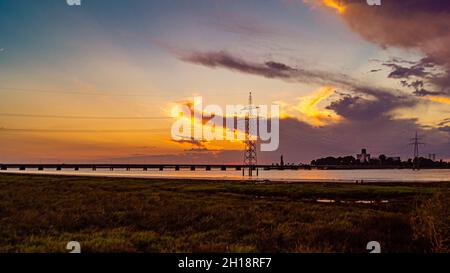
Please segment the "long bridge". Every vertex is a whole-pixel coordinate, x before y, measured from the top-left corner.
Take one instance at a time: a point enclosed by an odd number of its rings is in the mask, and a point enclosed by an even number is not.
[[[230,170],[241,171],[244,176],[245,174],[245,170],[248,170],[248,175],[252,176],[252,171],[256,171],[257,176],[259,170],[269,171],[272,170],[347,170],[374,169],[409,169],[412,167],[404,166],[389,166],[367,165],[351,165],[347,166],[337,165],[319,165],[321,166],[298,164],[300,165],[286,164],[287,165],[276,164],[266,165],[262,164],[249,166],[250,165],[236,164],[119,164],[97,163],[80,163],[82,164],[71,163],[67,164],[63,163],[55,164],[25,163],[0,163],[0,171],[15,170],[23,171],[30,170],[44,171],[47,170],[54,170],[58,171],[67,170],[78,171],[83,169],[95,171],[98,170],[108,170],[112,171],[117,170],[127,170],[125,171],[137,170],[148,171],[153,170],[166,171],[164,170],[181,171],[211,171],[215,170],[224,171]]]
[[[304,169],[307,167],[300,165],[253,165],[253,166],[234,164],[99,164],[95,163],[89,164],[39,164],[35,163],[29,164],[19,164],[14,163],[10,164],[0,164],[0,170],[18,169],[19,170],[24,171],[28,169],[35,169],[41,171],[51,169],[59,171],[64,170],[70,170],[77,171],[81,169],[89,169],[95,171],[99,169],[109,170],[113,171],[114,170],[121,169],[129,171],[133,169],[139,169],[144,171],[153,170],[157,170],[161,171],[168,170],[176,170],[174,171],[187,170],[193,171],[200,170],[208,171],[215,170],[219,170],[223,171],[230,170],[234,170],[238,171],[251,168],[254,170],[293,170]]]
[[[143,170],[141,171],[157,170],[162,171],[167,170],[182,171],[180,170],[203,171],[221,170],[220,171],[234,170],[238,171],[243,170],[247,170],[251,167],[254,170],[309,170],[313,169],[320,170],[346,170],[369,169],[409,169],[412,167],[404,166],[390,166],[368,165],[317,165],[319,166],[314,165],[298,164],[300,165],[288,164],[284,165],[278,164],[260,164],[250,166],[241,164],[120,164],[98,163],[68,163],[58,163],[54,164],[50,163],[43,164],[37,163],[0,163],[0,170],[5,171],[12,169],[23,171],[31,169],[40,171],[49,170],[55,170],[59,171],[64,170],[69,170],[78,171],[82,169],[89,169],[94,171],[99,170],[125,170],[129,171],[134,170]]]

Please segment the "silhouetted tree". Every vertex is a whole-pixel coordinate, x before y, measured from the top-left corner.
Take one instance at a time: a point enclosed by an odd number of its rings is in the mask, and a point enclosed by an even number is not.
[[[382,165],[386,162],[387,158],[387,156],[383,154],[382,153],[379,157],[379,160]]]

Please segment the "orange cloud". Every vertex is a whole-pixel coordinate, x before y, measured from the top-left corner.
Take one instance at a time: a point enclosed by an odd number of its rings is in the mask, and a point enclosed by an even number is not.
[[[172,107],[171,112],[171,117],[185,124],[189,124],[189,127],[185,130],[190,131],[191,137],[182,136],[181,134],[176,136],[180,140],[173,140],[181,145],[186,145],[203,147],[209,150],[231,150],[240,149],[243,142],[243,136],[241,135],[246,133],[238,130],[240,129],[232,129],[227,127],[226,120],[233,117],[239,117],[239,115],[227,116],[225,112],[220,114],[214,113],[215,118],[222,120],[222,126],[210,123],[212,119],[212,113],[206,112],[205,109],[196,109],[194,101],[189,98],[178,103],[172,103],[167,106]],[[205,136],[206,132],[217,132],[214,139],[209,139]],[[183,106],[187,106],[189,114],[186,116],[179,111]],[[194,131],[202,132],[200,136],[194,136]],[[232,134],[234,138],[229,137]],[[220,134],[223,137],[219,137]],[[206,105],[201,106],[205,107]]]
[[[345,11],[345,6],[344,6],[339,2],[341,1],[335,0],[323,0],[323,4],[328,7],[334,8],[337,12],[342,13],[346,12]]]
[[[304,0],[305,3],[310,4],[320,5],[323,6],[328,7],[333,9],[337,12],[341,14],[345,12],[346,11],[346,7],[338,0]]]
[[[338,121],[343,118],[337,114],[333,111],[328,109],[319,108],[318,105],[324,100],[328,98],[334,94],[334,87],[327,86],[318,90],[311,95],[304,97],[299,98],[299,103],[295,105],[291,105],[282,102],[283,107],[284,111],[282,115],[284,118],[292,116],[297,118],[312,125],[317,126],[322,126],[330,124]]]
[[[450,97],[446,97],[432,96],[425,96],[424,98],[430,101],[438,103],[446,104],[450,104]]]

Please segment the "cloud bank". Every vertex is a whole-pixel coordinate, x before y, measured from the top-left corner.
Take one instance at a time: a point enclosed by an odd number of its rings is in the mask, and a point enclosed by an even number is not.
[[[368,6],[364,0],[341,0],[346,10],[340,15],[352,31],[356,32],[363,38],[384,48],[393,47],[420,51],[425,57],[419,62],[408,67],[401,66],[394,62],[386,65],[392,66],[391,78],[408,78],[415,76],[424,80],[433,86],[433,92],[439,92],[450,96],[450,1],[410,0],[405,1],[391,0],[383,0],[381,7]],[[426,72],[426,68],[436,68],[439,67],[439,72],[433,73]],[[418,95],[424,94],[419,91]],[[322,2],[318,0],[314,2]]]

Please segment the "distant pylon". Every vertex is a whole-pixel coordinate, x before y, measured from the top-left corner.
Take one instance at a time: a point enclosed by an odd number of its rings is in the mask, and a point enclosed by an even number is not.
[[[244,144],[245,142],[244,161],[244,166],[248,168],[248,175],[252,177],[253,171],[256,167],[257,163],[257,154],[256,150],[257,142],[256,138],[252,138],[250,127],[250,123],[255,117],[252,111],[258,107],[253,106],[252,99],[252,94],[250,91],[249,95],[249,99],[247,107],[245,107],[246,111],[247,111],[245,119],[245,139]],[[258,176],[258,171],[256,168],[256,170]]]
[[[410,140],[414,142],[412,142],[409,144],[414,146],[414,150],[413,165],[413,170],[418,170],[420,169],[419,162],[420,161],[419,158],[420,157],[419,148],[420,145],[425,145],[425,143],[420,142],[421,138],[419,137],[417,132],[416,131],[415,137]]]

